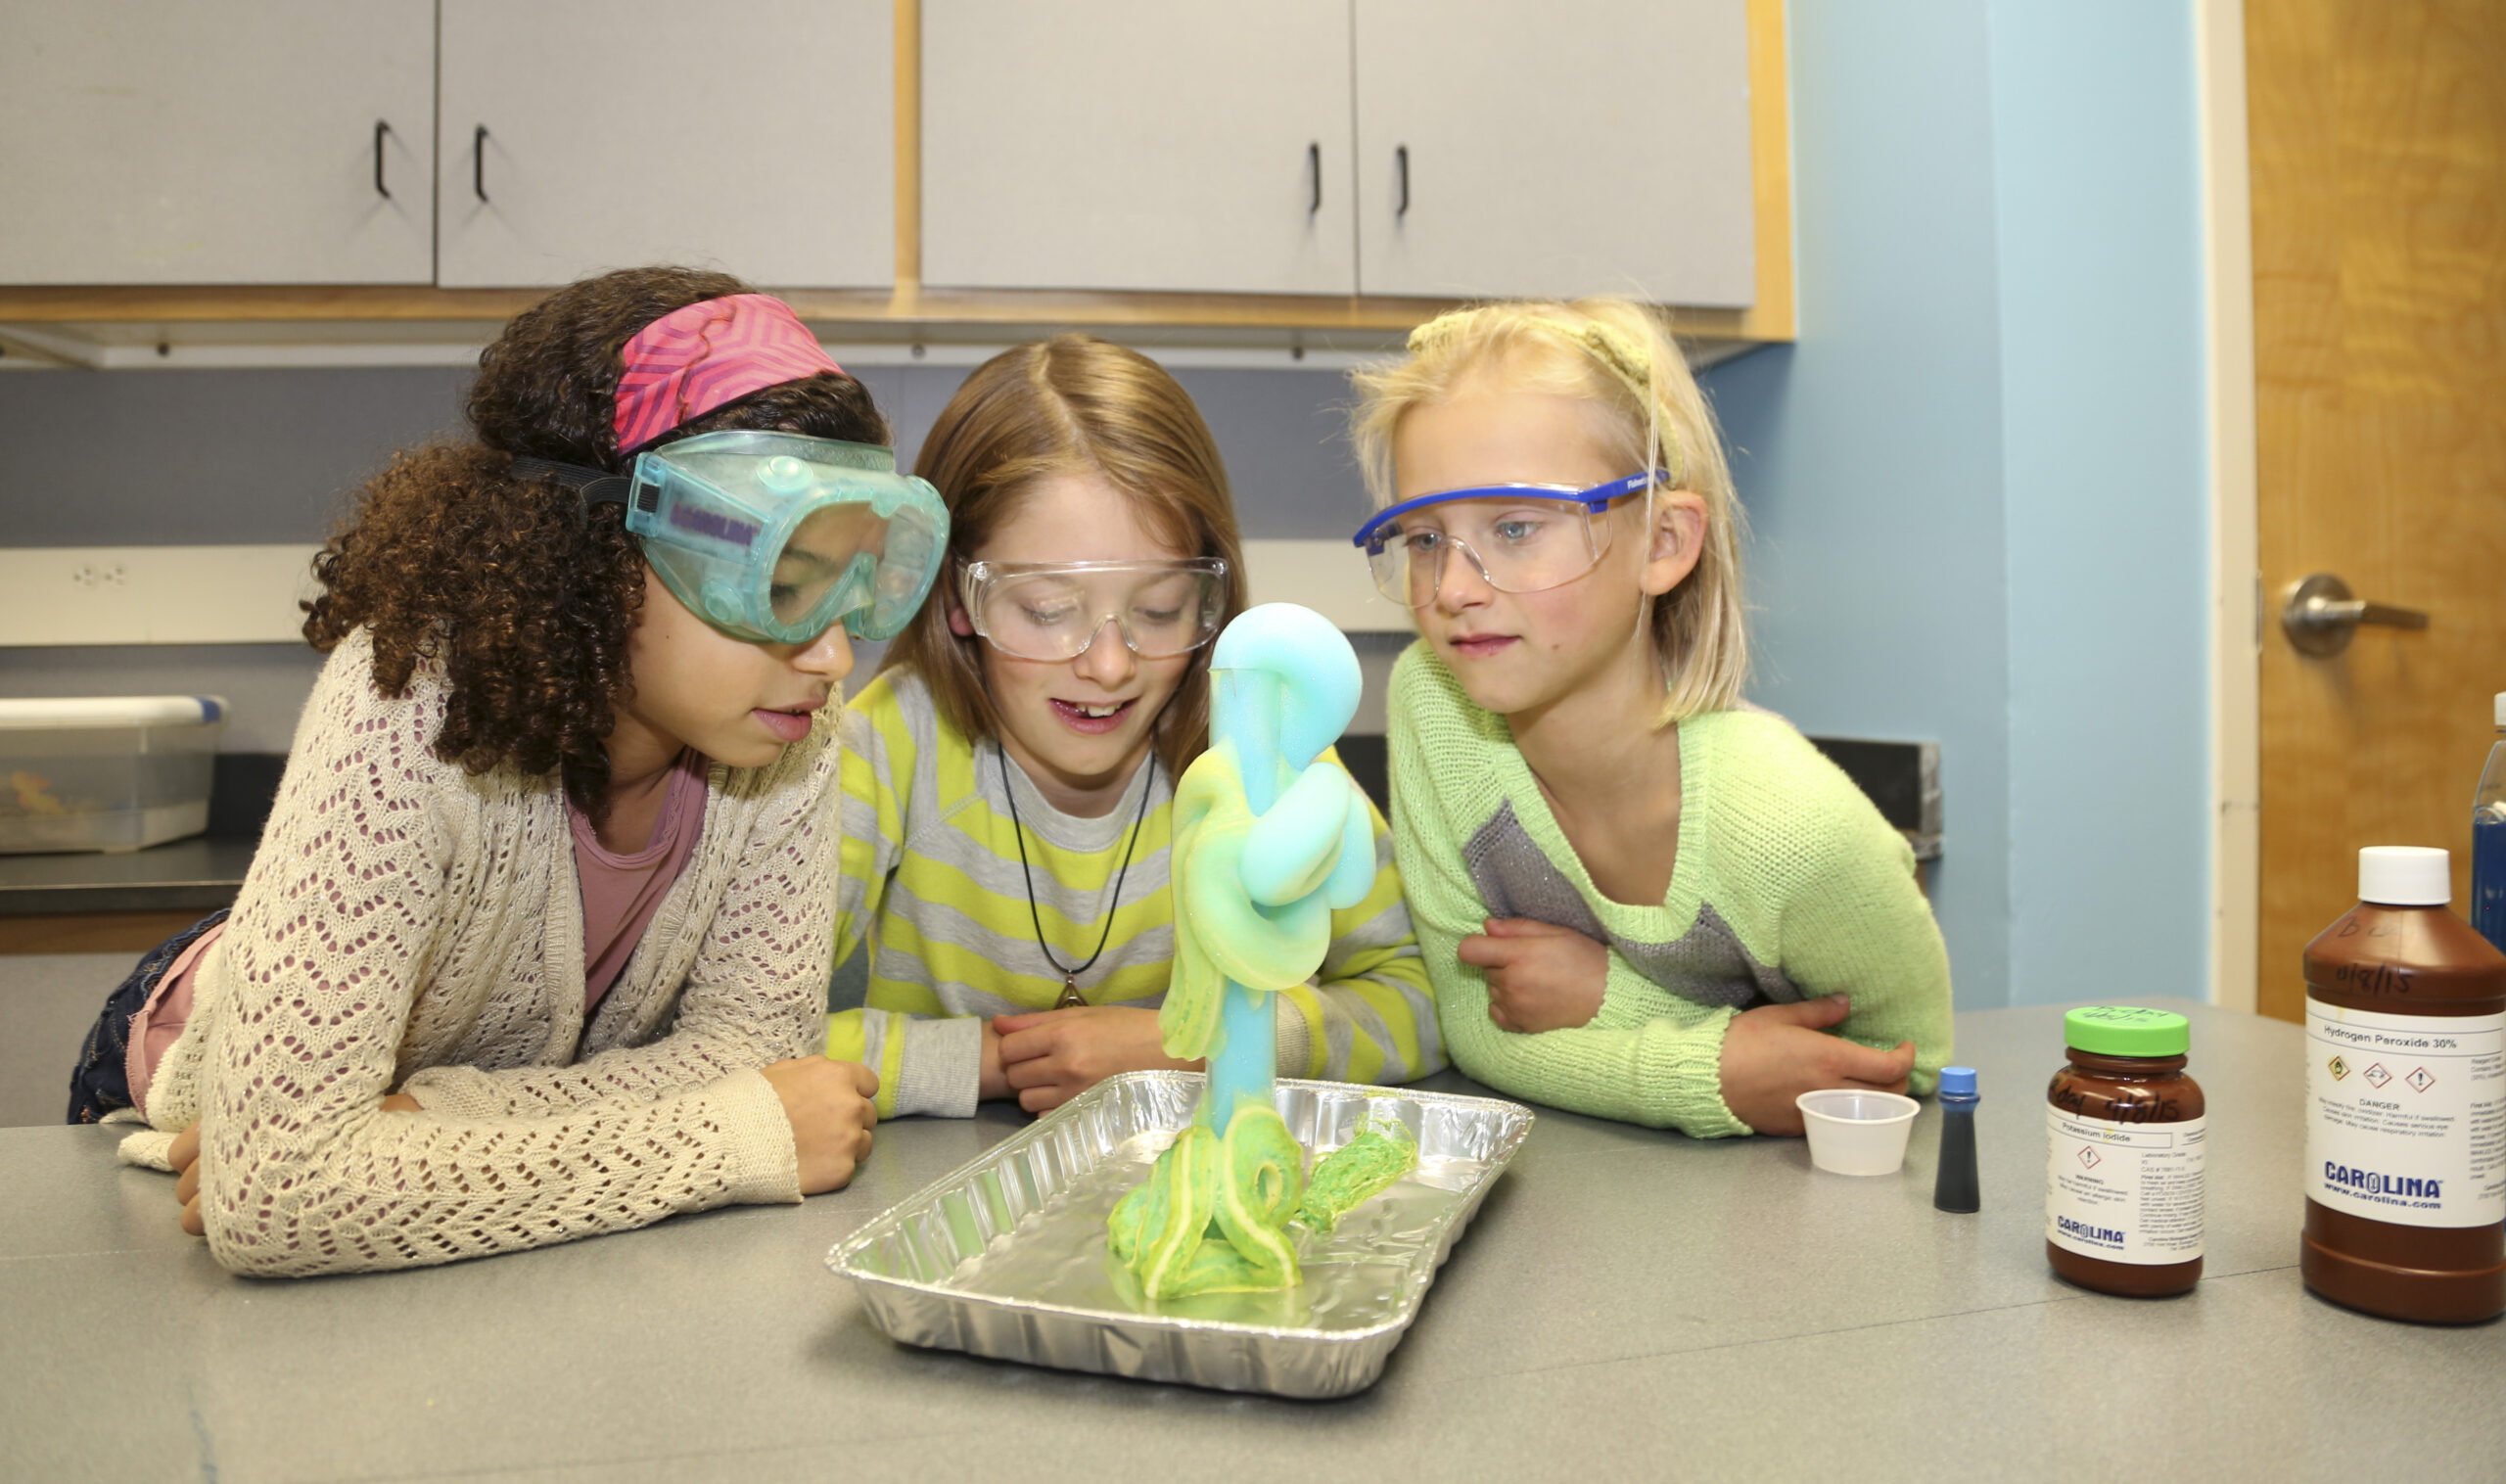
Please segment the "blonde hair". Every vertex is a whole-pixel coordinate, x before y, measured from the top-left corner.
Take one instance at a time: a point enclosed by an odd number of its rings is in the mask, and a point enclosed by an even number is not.
[[[1742,519],[1712,415],[1661,315],[1622,298],[1595,298],[1566,301],[1509,301],[1469,306],[1445,313],[1413,331],[1406,359],[1352,373],[1360,399],[1351,416],[1351,432],[1371,496],[1379,509],[1394,502],[1393,441],[1400,420],[1412,407],[1448,398],[1466,381],[1484,376],[1510,390],[1570,396],[1605,408],[1615,437],[1610,450],[1628,470],[1666,468],[1673,487],[1698,494],[1706,506],[1702,546],[1694,570],[1673,591],[1652,601],[1647,626],[1670,692],[1659,724],[1738,705],[1750,664],[1739,550]]]
[[[1225,622],[1243,609],[1243,558],[1228,480],[1214,439],[1188,395],[1163,368],[1137,352],[1090,336],[1067,334],[1006,350],[974,370],[943,409],[920,448],[914,472],[934,485],[951,516],[949,555],[932,598],[885,653],[880,670],[910,666],[928,685],[940,715],[970,739],[998,737],[998,719],[983,674],[980,636],[957,636],[949,626],[949,602],[966,566],[1040,481],[1070,474],[1098,475],[1133,501],[1152,531],[1181,554],[1226,560]],[[1207,746],[1210,645],[1196,651],[1159,724],[1156,752],[1174,777]]]

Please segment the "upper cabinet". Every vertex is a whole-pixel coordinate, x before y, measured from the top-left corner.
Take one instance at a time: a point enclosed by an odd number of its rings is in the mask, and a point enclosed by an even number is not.
[[[1618,292],[1691,305],[1747,306],[1755,296],[1747,5],[1732,0],[1276,0],[1259,7],[1137,0],[1065,0],[1049,6],[1001,6],[991,0],[923,0],[923,281],[934,288],[1028,288],[1458,297]]]
[[[1783,0],[0,0],[0,340],[59,359],[99,365],[147,350],[253,340],[252,325],[295,319],[318,326],[273,340],[358,336],[397,347],[421,320],[467,328],[516,312],[540,289],[620,265],[670,261],[721,269],[785,295],[812,321],[1019,333],[1045,325],[1201,327],[1277,338],[1399,335],[1447,299],[1618,292],[1677,306],[1690,337],[1737,345],[1793,335]]]
[[[1746,12],[1740,0],[1355,0],[1359,285],[1369,294],[1448,297],[1621,294],[1689,306],[1747,306],[1756,296]]]
[[[258,284],[428,283],[433,279],[434,0],[0,0],[0,282],[23,284]]]
[[[1268,0],[1257,6],[1180,4],[1172,0],[1073,0],[1005,6],[995,0],[922,0],[923,282],[934,287],[1353,294],[1359,287],[1354,256],[1348,0]]]
[[[437,283],[451,289],[552,286],[606,268],[657,261],[718,267],[759,284],[794,288],[889,286],[895,274],[894,0],[715,0],[698,12],[675,0],[441,0]]]

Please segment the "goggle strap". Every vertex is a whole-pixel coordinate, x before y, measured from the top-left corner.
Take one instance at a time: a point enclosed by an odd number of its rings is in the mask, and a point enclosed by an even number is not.
[[[586,506],[606,503],[628,504],[633,482],[628,477],[583,466],[520,456],[512,460],[512,471],[517,479],[554,482],[576,491]]]

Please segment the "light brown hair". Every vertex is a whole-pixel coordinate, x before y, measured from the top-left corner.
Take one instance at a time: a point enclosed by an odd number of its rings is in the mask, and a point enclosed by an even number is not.
[[[1394,503],[1393,439],[1401,418],[1412,406],[1445,399],[1466,381],[1485,376],[1506,389],[1566,395],[1595,403],[1612,413],[1614,447],[1629,473],[1650,466],[1668,468],[1674,487],[1694,492],[1706,505],[1702,548],[1693,572],[1671,592],[1653,600],[1647,628],[1669,689],[1660,724],[1739,704],[1750,662],[1740,556],[1742,517],[1712,415],[1661,314],[1624,299],[1597,298],[1568,301],[1508,301],[1469,306],[1440,315],[1412,333],[1407,359],[1352,373],[1360,399],[1351,417],[1351,435],[1377,508]]]
[[[1226,473],[1215,441],[1193,402],[1172,376],[1143,354],[1090,336],[1069,334],[1006,350],[973,371],[945,407],[921,446],[913,472],[934,485],[951,515],[950,551],[932,598],[887,650],[880,669],[911,667],[928,685],[941,717],[972,740],[998,736],[998,720],[985,681],[980,637],[952,633],[948,609],[965,568],[1039,481],[1069,474],[1097,475],[1134,501],[1150,530],[1183,555],[1222,558],[1227,564],[1224,621],[1231,621],[1245,606],[1241,543]],[[1161,721],[1155,752],[1174,777],[1207,746],[1211,645],[1194,652]]]

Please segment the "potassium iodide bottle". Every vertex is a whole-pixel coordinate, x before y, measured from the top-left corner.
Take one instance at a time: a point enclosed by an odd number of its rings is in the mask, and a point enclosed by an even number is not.
[[[2337,1303],[2376,1315],[2431,1322],[2477,1322],[2506,1312],[2506,956],[2450,911],[2449,853],[2429,848],[2374,847],[2360,852],[2360,904],[2326,929],[2304,951],[2307,1071],[2305,1214],[2300,1272],[2308,1288]]]
[[[2203,1270],[2205,1105],[2201,1087],[2183,1071],[2189,1054],[2189,1022],[2172,1012],[2122,1006],[2071,1009],[2064,1022],[2068,1063],[2053,1077],[2048,1092],[2047,1257],[2056,1274],[2086,1288],[2118,1295],[2153,1297],[2184,1293],[2197,1284]]]

